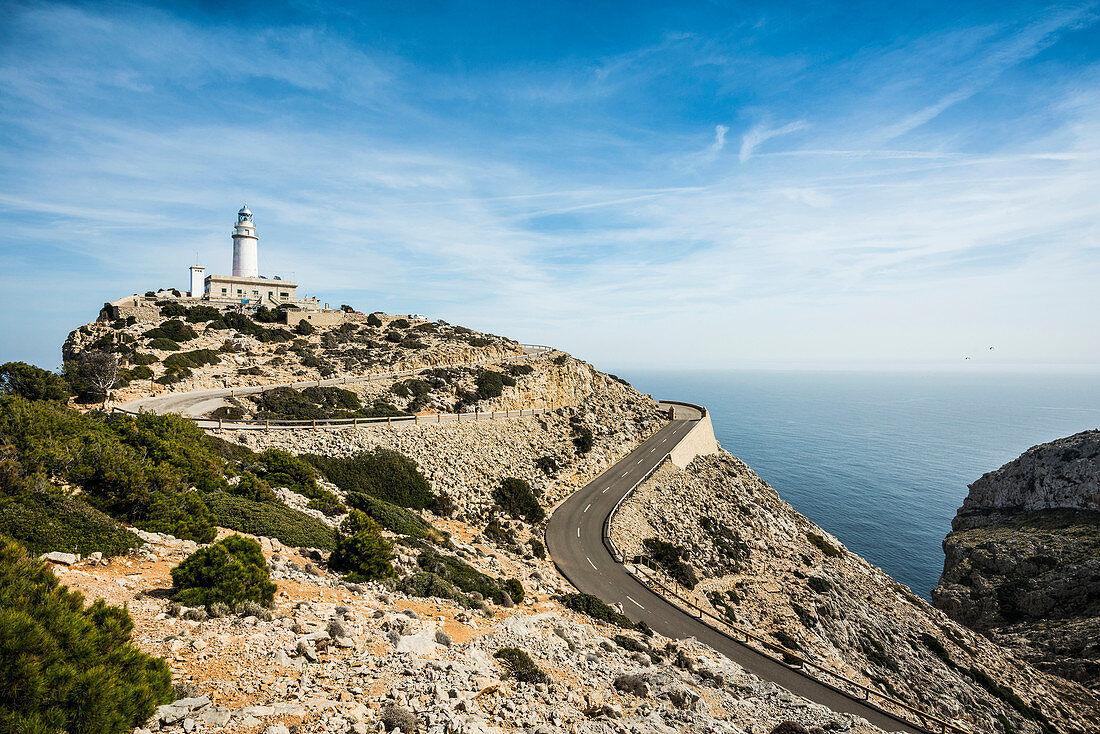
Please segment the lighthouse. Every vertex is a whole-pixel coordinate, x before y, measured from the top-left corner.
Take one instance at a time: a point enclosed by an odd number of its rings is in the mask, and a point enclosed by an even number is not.
[[[233,242],[233,255],[232,276],[237,277],[258,278],[258,239],[255,233],[255,227],[252,214],[245,203],[238,213],[236,226],[232,236]]]

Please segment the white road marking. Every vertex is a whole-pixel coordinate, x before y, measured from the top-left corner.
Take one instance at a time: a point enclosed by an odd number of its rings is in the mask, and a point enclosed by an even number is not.
[[[601,495],[603,493],[606,493],[607,489],[606,487],[605,489],[601,491]]]
[[[624,478],[626,476],[626,472],[624,470],[623,474]]]
[[[586,513],[591,506],[591,502],[583,511],[583,513]]]
[[[594,563],[593,563],[589,557],[586,557],[586,558],[594,570],[598,570],[598,569]]]
[[[577,531],[577,536],[579,539],[580,535],[580,529],[578,526]]]
[[[633,599],[628,595],[627,594],[626,598],[640,608],[645,609],[645,607]]]

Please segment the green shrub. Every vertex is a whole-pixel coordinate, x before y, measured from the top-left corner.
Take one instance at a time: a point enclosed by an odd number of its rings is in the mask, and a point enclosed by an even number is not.
[[[135,524],[147,531],[166,533],[185,540],[192,540],[199,543],[208,543],[216,537],[216,528],[214,524],[214,517],[206,505],[200,493],[195,491],[163,492],[151,495],[145,517],[135,520]]]
[[[363,493],[349,493],[346,497],[349,506],[362,511],[371,517],[385,529],[398,534],[429,541],[438,544],[447,542],[448,538],[447,534],[439,530],[419,515],[406,509]]]
[[[220,320],[222,315],[219,309],[211,306],[201,305],[196,305],[187,310],[186,317],[187,321],[193,323],[206,322]]]
[[[477,348],[481,348],[486,347],[492,344],[492,341],[486,338],[480,337],[472,337],[467,340],[467,343],[471,346]]]
[[[401,329],[407,329],[411,326],[408,320],[403,318],[399,318],[394,320],[390,324],[390,328]]]
[[[16,497],[0,494],[0,535],[5,535],[19,542],[35,557],[53,551],[76,553],[86,556],[94,552],[101,552],[106,556],[125,555],[130,549],[141,545],[141,540],[114,519],[74,497],[66,497],[46,491],[35,491]]]
[[[218,526],[258,536],[277,538],[282,543],[290,547],[332,549],[335,545],[335,534],[330,527],[313,517],[282,504],[261,502],[223,492],[216,492],[205,495],[205,501]]]
[[[477,377],[475,382],[479,399],[483,400],[501,396],[504,385],[503,376],[501,373],[493,371],[483,371]]]
[[[276,323],[281,321],[283,312],[278,309],[270,309],[261,304],[252,315],[253,320],[260,323]]]
[[[455,557],[439,553],[432,550],[425,550],[418,557],[418,565],[424,570],[435,574],[467,594],[476,593],[486,600],[490,599],[498,604],[504,603],[506,583],[482,573],[468,564]]]
[[[60,585],[56,576],[42,563],[26,555],[25,551],[11,540],[0,540],[0,731],[40,734],[62,731],[91,734],[124,734],[143,724],[154,713],[156,706],[173,700],[170,669],[163,660],[146,655],[130,643],[133,624],[127,611],[98,600],[85,609],[83,596]]]
[[[217,352],[206,349],[202,349],[169,355],[162,361],[168,372],[179,372],[185,370],[200,368],[205,365],[211,365],[218,364],[220,360]]]
[[[511,546],[515,544],[515,534],[510,530],[505,528],[498,519],[492,519],[486,526],[482,533],[486,539],[500,546]]]
[[[556,457],[549,455],[537,458],[534,464],[546,475],[551,476],[560,470]]]
[[[391,391],[398,396],[406,398],[416,398],[423,397],[430,393],[432,388],[430,383],[424,380],[416,378],[410,378],[396,383],[391,387]]]
[[[383,448],[378,448],[371,452],[364,452],[351,457],[331,457],[305,454],[302,458],[318,469],[326,478],[346,493],[363,493],[402,507],[425,509],[431,507],[437,500],[426,478],[420,471],[415,461],[401,453]]]
[[[514,647],[506,647],[498,650],[494,653],[494,658],[500,659],[504,668],[511,677],[519,681],[529,683],[548,683],[550,679],[534,662],[526,652]]]
[[[8,362],[0,366],[0,394],[18,395],[28,400],[44,400],[56,402],[66,402],[70,394],[69,386],[61,376],[23,362]]]
[[[624,615],[619,613],[594,595],[578,592],[561,595],[557,597],[558,601],[568,608],[588,616],[594,619],[617,626],[623,629],[634,629],[635,625]]]
[[[150,339],[166,338],[176,342],[181,342],[190,340],[199,336],[195,330],[183,322],[177,319],[173,319],[164,322],[158,327],[149,330],[144,333],[144,336]]]
[[[367,324],[371,326],[378,327],[382,326],[382,321],[376,313],[372,313],[367,316]]]
[[[148,346],[152,349],[162,351],[179,351],[181,348],[177,342],[167,337],[159,337],[151,340]]]
[[[156,356],[149,354],[135,352],[130,358],[131,363],[135,365],[150,365],[159,362],[159,360]]]
[[[686,550],[672,543],[656,538],[648,538],[643,541],[643,546],[656,564],[663,568],[670,577],[688,589],[693,589],[698,584],[699,580],[693,568],[685,562]]]
[[[357,583],[396,577],[396,573],[391,563],[393,557],[391,544],[381,537],[378,523],[361,511],[353,509],[341,524],[334,549],[331,554],[328,562],[331,569],[343,573],[347,580]]]
[[[245,412],[243,408],[236,406],[220,406],[214,410],[209,414],[211,419],[236,420],[240,420],[244,418]]]
[[[258,477],[250,471],[243,471],[237,484],[230,484],[228,491],[233,494],[258,502],[276,503],[280,501],[269,484]]]
[[[589,453],[594,446],[594,435],[590,428],[582,423],[575,421],[572,425],[572,441],[577,450],[578,454],[583,455]]]
[[[545,546],[542,541],[537,538],[531,538],[529,545],[530,545],[533,555],[539,559],[546,559],[546,551]]]
[[[828,557],[839,557],[843,555],[842,551],[833,545],[821,535],[813,533],[807,533],[807,540],[813,545],[823,552]]]
[[[493,499],[498,508],[512,517],[521,518],[532,523],[537,523],[545,518],[545,511],[539,504],[531,487],[525,480],[513,477],[502,479],[501,485],[493,491]]]
[[[267,607],[271,607],[276,587],[270,580],[270,573],[258,541],[234,535],[195,552],[171,570],[174,590],[173,600],[188,606],[207,606],[220,602],[232,607],[241,602],[252,601]]]
[[[299,335],[306,336],[313,334],[316,330],[306,319],[300,319],[294,328],[294,332]]]
[[[455,601],[467,608],[475,608],[479,605],[452,583],[432,572],[420,571],[409,576],[399,582],[396,589],[408,595],[422,598],[433,597]]]
[[[288,342],[294,340],[294,335],[287,329],[263,327],[244,314],[235,312],[230,312],[222,315],[221,321],[227,328],[235,330],[242,334],[252,336],[264,343]]]
[[[142,365],[138,365],[128,370],[120,370],[119,377],[129,382],[136,380],[148,380],[153,378],[153,372],[148,366]]]
[[[513,578],[509,578],[504,581],[505,589],[511,598],[513,602],[517,604],[522,602],[525,597],[525,590],[521,582],[517,579]]]

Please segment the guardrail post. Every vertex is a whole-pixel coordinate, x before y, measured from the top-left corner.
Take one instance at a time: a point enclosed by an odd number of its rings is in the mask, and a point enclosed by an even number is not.
[[[321,386],[321,379],[317,379],[316,384],[317,387]]]
[[[218,420],[218,427],[220,431],[222,428],[222,420],[220,417]]]
[[[270,420],[268,419],[269,420],[265,420],[265,430],[270,430]]]
[[[316,428],[317,424],[317,420],[315,419],[313,419],[312,423],[312,427],[315,428]]]
[[[441,422],[441,414],[437,413],[437,423]]]

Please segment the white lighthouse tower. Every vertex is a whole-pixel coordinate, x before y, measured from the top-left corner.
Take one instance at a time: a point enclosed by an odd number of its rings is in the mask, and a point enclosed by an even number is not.
[[[251,211],[244,204],[238,213],[237,223],[233,235],[233,259],[232,276],[237,277],[258,277],[258,239],[255,233],[255,228]]]

